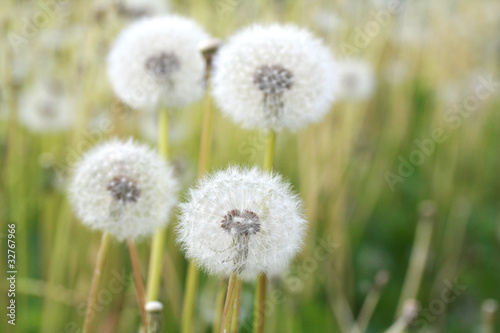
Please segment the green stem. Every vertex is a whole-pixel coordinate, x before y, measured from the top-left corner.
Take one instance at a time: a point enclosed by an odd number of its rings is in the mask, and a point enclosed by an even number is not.
[[[159,291],[162,267],[162,257],[166,235],[166,228],[159,228],[153,236],[149,267],[147,285],[147,301],[154,301],[158,300]],[[160,155],[166,159],[168,158],[169,152],[168,127],[169,124],[168,113],[166,109],[162,108],[159,113],[159,124],[158,147]]]
[[[425,202],[421,204],[421,216],[419,221],[417,224],[415,238],[403,287],[399,301],[396,314],[399,315],[403,309],[405,302],[409,299],[416,299],[425,268],[428,254],[432,238],[433,229],[434,209],[432,202]]]
[[[273,167],[275,149],[276,133],[272,130],[270,130],[267,136],[266,142],[266,146],[264,164],[264,170],[271,170]]]
[[[215,333],[219,331],[221,323],[224,306],[225,293],[226,293],[227,280],[225,278],[221,278],[219,282],[219,286],[216,299],[216,312],[214,321],[212,329],[212,332]]]
[[[239,317],[241,301],[241,295],[242,281],[238,278],[237,282],[234,299],[234,308],[232,316],[231,331],[231,333],[237,333],[239,330]]]
[[[137,301],[141,316],[141,322],[143,327],[146,327],[147,321],[146,317],[145,304],[145,294],[140,265],[140,262],[136,247],[135,242],[131,237],[127,241],[133,274],[134,276],[134,280],[136,291]]]
[[[254,312],[253,333],[263,333],[265,324],[265,304],[267,285],[267,278],[265,274],[261,273],[258,278],[256,288],[256,293],[254,305]]]
[[[184,296],[181,329],[181,333],[188,333],[192,332],[193,312],[194,314],[195,300],[197,291],[198,279],[199,274],[195,263],[190,260],[188,266],[186,278],[186,286]],[[208,169],[211,144],[212,140],[212,122],[213,114],[211,106],[212,104],[210,94],[206,94],[205,101],[205,108],[203,116],[202,130],[201,137],[198,166],[198,178],[201,178]]]
[[[195,301],[197,289],[198,279],[199,274],[196,265],[193,261],[189,261],[186,279],[186,286],[184,298],[182,317],[182,328],[181,332],[186,333],[190,333],[192,330],[192,321],[194,310]]]
[[[109,247],[110,239],[110,235],[108,232],[104,232],[102,236],[100,247],[98,252],[97,257],[96,263],[94,271],[87,305],[85,318],[83,330],[83,333],[88,333],[92,331],[91,328],[92,319],[93,319],[95,315],[94,311],[96,303],[98,290],[102,276],[102,272],[104,267]]]
[[[267,285],[267,279],[265,274],[261,273],[257,280],[256,289],[256,293],[254,305],[254,312],[253,333],[260,333],[264,332],[265,318],[265,304]],[[264,163],[264,171],[272,170],[273,166],[275,149],[276,133],[272,130],[270,130],[267,136]]]
[[[234,271],[230,276],[228,284],[227,292],[226,297],[223,313],[221,326],[220,333],[229,333],[231,328],[232,315],[232,311],[234,307],[234,301],[235,289],[237,282],[237,276]]]

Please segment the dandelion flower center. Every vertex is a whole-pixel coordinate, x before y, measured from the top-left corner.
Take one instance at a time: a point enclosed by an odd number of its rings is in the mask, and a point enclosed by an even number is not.
[[[168,52],[161,52],[160,54],[154,55],[147,59],[145,65],[146,69],[150,74],[159,79],[167,79],[171,77],[174,73],[180,69],[180,61],[178,57],[174,53]]]
[[[261,227],[260,220],[257,214],[249,210],[245,210],[233,209],[227,213],[224,217],[222,221],[221,227],[231,234],[238,236],[247,236],[255,234],[260,231]]]
[[[115,200],[124,202],[124,204],[132,202],[137,202],[138,199],[141,193],[140,189],[137,183],[132,179],[128,177],[124,176],[116,176],[108,183],[107,189],[111,194]]]
[[[263,65],[257,68],[255,72],[253,81],[256,86],[265,94],[271,94],[276,95],[283,94],[287,90],[291,89],[293,85],[293,75],[291,71],[282,66],[278,64],[272,65]]]

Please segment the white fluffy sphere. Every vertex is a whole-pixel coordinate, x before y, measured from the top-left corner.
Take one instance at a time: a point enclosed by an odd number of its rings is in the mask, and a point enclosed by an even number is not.
[[[193,21],[179,16],[163,16],[142,19],[133,23],[118,36],[108,56],[107,65],[109,79],[117,96],[131,107],[141,109],[155,109],[160,106],[175,107],[182,107],[200,98],[204,90],[204,84],[205,62],[197,47],[199,43],[209,38],[208,34]]]
[[[262,171],[256,168],[246,169],[232,167],[202,179],[195,188],[190,190],[189,201],[180,205],[181,211],[178,228],[178,240],[186,252],[186,256],[200,265],[210,273],[227,276],[234,272],[244,279],[252,280],[261,272],[271,276],[280,274],[288,267],[289,263],[301,246],[306,225],[302,212],[302,201],[291,190],[289,185],[283,181],[279,175]]]
[[[68,130],[75,124],[75,108],[72,100],[58,83],[43,82],[36,85],[33,89],[29,90],[22,95],[20,101],[18,115],[20,123],[30,130],[34,132],[42,133],[57,132]]]
[[[220,50],[214,61],[213,86],[213,95],[222,112],[246,128],[267,128],[275,130],[287,129],[296,130],[312,123],[320,121],[330,108],[332,102],[336,73],[335,64],[328,48],[324,46],[323,42],[307,31],[292,25],[274,25],[267,26],[254,25],[234,35]]]
[[[372,95],[375,87],[375,75],[372,66],[364,60],[348,60],[347,61],[339,63],[338,69],[339,83],[336,92],[336,96],[340,99],[361,100],[366,99]]]
[[[168,217],[172,208],[175,204],[178,185],[172,169],[157,153],[146,146],[137,144],[131,140],[125,142],[114,140],[98,146],[86,153],[75,169],[70,189],[70,200],[78,218],[90,228],[107,231],[120,240],[150,235],[159,227],[165,226],[168,222]]]

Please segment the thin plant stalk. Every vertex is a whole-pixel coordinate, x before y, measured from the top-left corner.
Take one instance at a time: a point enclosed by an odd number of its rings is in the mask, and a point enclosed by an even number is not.
[[[265,303],[267,288],[267,278],[265,274],[261,273],[258,277],[257,281],[254,307],[254,311],[253,332],[256,333],[263,333],[265,324]]]
[[[225,278],[221,278],[219,282],[218,293],[217,291],[216,302],[216,311],[213,325],[212,330],[212,332],[219,332],[222,319],[222,317],[224,306],[224,302],[226,291],[227,281]]]
[[[186,285],[184,295],[184,299],[182,315],[181,330],[182,333],[188,333],[192,332],[192,327],[193,317],[198,281],[198,270],[194,262],[191,259],[188,264],[186,279]],[[210,94],[207,93],[205,97],[205,107],[203,117],[201,137],[198,166],[198,171],[197,175],[198,179],[202,177],[207,170],[209,165],[210,150],[212,141],[212,120],[213,116],[212,105]]]
[[[389,273],[386,271],[381,271],[376,274],[375,280],[372,287],[368,293],[364,301],[353,329],[351,329],[351,333],[366,332],[368,325],[376,307],[379,301],[384,287],[387,283],[389,279]]]
[[[147,323],[147,318],[145,308],[145,293],[143,281],[141,273],[140,263],[135,242],[134,240],[129,238],[127,241],[131,262],[132,269],[134,277],[135,286],[138,305],[140,310],[141,318],[142,327],[146,327]]]
[[[265,320],[265,304],[267,285],[267,278],[265,274],[261,273],[258,277],[256,287],[256,293],[254,305],[254,314],[253,333],[260,333],[264,332]],[[276,133],[271,129],[267,135],[264,163],[264,170],[272,170],[273,166],[275,149]]]
[[[102,272],[105,264],[110,242],[111,237],[108,232],[104,232],[101,239],[100,247],[98,251],[95,268],[94,269],[88,301],[86,311],[83,330],[83,333],[88,333],[92,331],[91,326],[93,318],[95,314],[93,312],[95,308],[97,299],[97,295],[99,288],[102,276]]]
[[[220,333],[226,333],[230,332],[231,327],[232,315],[232,311],[234,307],[234,299],[235,291],[237,283],[237,276],[234,271],[230,276],[228,284],[227,292],[226,297],[221,324]]]
[[[241,302],[241,296],[242,280],[238,279],[235,292],[234,301],[234,308],[232,316],[231,331],[231,333],[237,333],[239,330],[239,318]]]
[[[166,228],[159,228],[155,233],[153,237],[149,266],[147,285],[147,301],[154,301],[158,300],[162,268],[162,257],[166,235]],[[169,122],[167,108],[161,108],[159,114],[159,123],[158,146],[159,152],[161,156],[167,159],[169,154],[169,147],[168,132]]]
[[[409,264],[398,305],[396,314],[399,315],[403,309],[406,300],[416,298],[421,282],[425,267],[433,233],[434,203],[426,201],[421,204],[420,218],[417,224],[416,234],[410,258]]]

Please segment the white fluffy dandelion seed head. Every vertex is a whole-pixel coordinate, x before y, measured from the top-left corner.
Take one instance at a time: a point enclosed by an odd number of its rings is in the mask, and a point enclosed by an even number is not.
[[[133,23],[118,36],[108,56],[107,65],[108,76],[117,96],[131,107],[139,109],[155,109],[160,106],[175,107],[182,107],[198,99],[202,95],[204,88],[205,61],[198,49],[198,43],[208,38],[208,34],[193,21],[179,16],[163,16],[152,18],[145,18]]]
[[[173,173],[173,169],[155,152],[146,146],[137,144],[131,140],[125,142],[113,140],[96,147],[85,154],[80,162],[76,167],[70,187],[70,199],[77,216],[84,224],[93,229],[104,230],[109,232],[120,240],[150,235],[159,227],[165,226],[168,222],[169,213],[176,202],[176,196],[178,185]]]
[[[371,65],[365,61],[356,59],[357,60],[352,59],[339,63],[338,72],[339,83],[336,90],[336,95],[339,99],[356,100],[362,100],[371,96],[375,87],[375,77],[373,69]]]
[[[271,276],[278,275],[284,271],[301,246],[306,224],[302,214],[302,202],[291,190],[289,185],[283,181],[279,175],[262,171],[256,168],[244,169],[232,167],[218,172],[200,181],[196,187],[190,190],[188,201],[180,205],[181,213],[178,229],[178,240],[185,251],[187,256],[212,274],[227,276],[234,271],[247,280],[252,280],[261,272]]]
[[[287,129],[296,130],[312,123],[320,121],[328,111],[333,101],[333,92],[335,84],[336,71],[334,62],[329,50],[324,46],[323,42],[307,31],[292,25],[274,25],[267,26],[254,25],[236,34],[220,49],[214,60],[213,87],[213,95],[222,112],[246,128],[267,128],[277,130]]]
[[[75,119],[75,110],[71,98],[67,95],[59,84],[55,83],[44,82],[38,84],[32,89],[21,96],[18,114],[20,123],[30,130],[39,133],[58,132],[68,130],[74,125]]]

